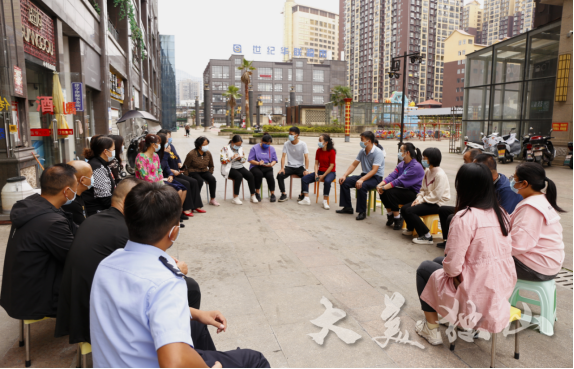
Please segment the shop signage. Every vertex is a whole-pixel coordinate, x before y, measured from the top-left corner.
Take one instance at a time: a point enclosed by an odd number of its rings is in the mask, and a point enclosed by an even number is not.
[[[83,88],[82,83],[77,82],[73,82],[72,85],[72,89],[73,99],[75,103],[75,110],[78,111],[84,111],[83,92]]]
[[[124,97],[124,83],[122,77],[118,75],[111,71],[110,72],[110,87],[111,97],[120,102],[121,103],[123,103]]]
[[[53,98],[50,96],[38,96],[37,98],[39,102],[36,111],[42,113],[43,115],[46,114],[54,115],[54,109]],[[62,106],[62,114],[67,115],[72,114],[76,114],[76,103],[74,102],[67,103],[63,101]]]
[[[30,132],[31,132],[31,136],[38,137],[48,137],[52,135],[52,129],[31,129]],[[57,132],[59,136],[73,135],[73,129],[58,129]]]
[[[12,106],[8,102],[4,96],[4,98],[0,96],[0,112],[4,111],[4,110],[8,111],[10,106]]]
[[[31,136],[38,137],[47,137],[51,135],[51,129],[30,129],[31,135]]]
[[[568,131],[568,127],[569,123],[565,122],[567,123],[552,123],[552,128],[554,132],[564,132]]]
[[[14,88],[15,94],[19,95],[23,95],[23,80],[22,71],[20,67],[14,66]]]
[[[9,132],[12,133],[18,133],[18,129],[17,125],[9,125]]]
[[[22,30],[24,42],[24,51],[29,54],[41,60],[44,66],[55,71],[56,59],[54,25],[54,21],[46,14],[28,0],[21,0],[20,9],[21,7]]]
[[[300,57],[304,56],[311,57],[315,57],[315,49],[311,48],[307,48],[305,51],[303,48],[293,48],[292,53],[289,47],[281,47],[280,51],[277,55],[291,55],[295,57]],[[276,49],[274,46],[267,46],[266,51],[266,55],[276,55]],[[263,53],[262,46],[254,45],[253,48],[253,54],[261,55]],[[233,53],[242,53],[242,46],[239,44],[233,44]],[[327,58],[328,52],[330,50],[326,50],[320,49],[318,58]],[[305,55],[302,53],[305,52]]]

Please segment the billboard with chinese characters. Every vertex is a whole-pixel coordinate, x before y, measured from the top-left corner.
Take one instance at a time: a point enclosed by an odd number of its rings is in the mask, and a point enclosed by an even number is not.
[[[23,82],[22,69],[16,66],[14,66],[14,91],[16,95],[23,95]]]
[[[282,47],[278,48],[271,46],[264,47],[257,45],[253,45],[253,54],[260,55],[285,55],[293,57],[316,57],[331,60],[333,54],[331,50],[325,50],[321,49],[317,50],[313,48],[294,48],[291,50],[287,47]],[[242,45],[238,44],[233,44],[233,53],[237,54],[242,53]],[[316,55],[316,51],[319,53]]]
[[[75,104],[75,107],[76,111],[84,111],[83,87],[81,82],[73,82],[72,85],[72,98]]]
[[[20,3],[24,49],[25,53],[31,55],[40,60],[45,67],[56,71],[56,59],[54,23],[53,19],[28,0],[21,0]]]
[[[111,96],[113,99],[118,101],[123,104],[124,96],[124,82],[121,76],[112,71],[111,70],[109,74],[110,76],[110,88]]]

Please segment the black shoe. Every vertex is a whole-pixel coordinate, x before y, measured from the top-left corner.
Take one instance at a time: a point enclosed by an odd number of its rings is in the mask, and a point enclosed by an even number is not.
[[[389,213],[391,214],[387,214],[387,219],[386,226],[392,227],[394,224],[394,217],[393,213]]]
[[[273,194],[271,194],[270,198],[270,202],[276,202],[277,200],[275,195]]]
[[[336,213],[343,214],[354,214],[354,212],[353,208],[349,207],[343,207],[342,209],[336,210]]]
[[[262,201],[261,197],[259,193],[255,193],[255,195],[256,199],[260,202]]]
[[[439,243],[436,244],[436,247],[443,249],[445,249],[447,241],[445,239],[443,242]]]
[[[394,225],[393,229],[396,230],[401,230],[403,227],[403,218],[401,217],[397,218],[394,218]]]
[[[299,196],[297,201],[302,201],[305,197],[305,196],[302,192]]]
[[[287,196],[286,194],[282,194],[279,199],[278,201],[280,202],[284,202],[288,200]]]
[[[186,215],[182,213],[180,216],[180,221],[187,220],[190,218]]]
[[[180,223],[180,228],[184,228],[186,226],[182,223]]]
[[[366,217],[366,213],[364,212],[361,213],[360,212],[356,218],[356,220],[364,220]]]

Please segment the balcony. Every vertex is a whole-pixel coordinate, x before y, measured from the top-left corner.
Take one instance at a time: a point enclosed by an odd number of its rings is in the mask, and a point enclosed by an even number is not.
[[[119,33],[114,26],[112,22],[108,20],[108,30],[110,33],[118,43],[120,42],[119,37]]]

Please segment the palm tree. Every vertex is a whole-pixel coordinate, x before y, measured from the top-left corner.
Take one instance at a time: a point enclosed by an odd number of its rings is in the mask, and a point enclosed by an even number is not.
[[[245,92],[246,110],[245,112],[247,117],[246,122],[247,127],[251,127],[249,105],[249,98],[248,89],[253,72],[256,68],[251,65],[254,62],[243,59],[242,64],[237,69],[243,71],[241,78],[241,80],[245,87]]]
[[[350,87],[346,86],[338,85],[333,88],[331,92],[331,102],[333,102],[334,106],[337,106],[339,111],[339,122],[342,122],[342,113],[343,109],[342,108],[345,104],[344,99],[348,98],[352,98],[352,93]]]
[[[235,112],[236,100],[242,96],[239,92],[239,88],[234,85],[229,85],[227,91],[226,91],[222,93],[223,97],[227,98],[227,104],[229,107],[230,112],[231,116],[231,123],[233,127],[234,125],[234,120]]]

